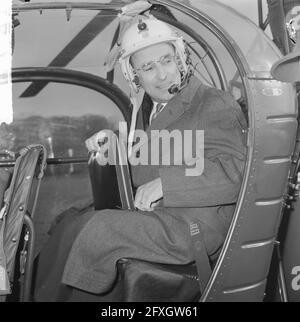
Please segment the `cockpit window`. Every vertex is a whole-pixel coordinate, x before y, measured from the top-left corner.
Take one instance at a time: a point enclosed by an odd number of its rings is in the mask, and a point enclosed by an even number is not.
[[[84,87],[67,84],[57,83],[48,83],[43,90],[36,95],[28,97],[23,97],[26,90],[30,84],[29,82],[13,84],[13,122],[10,124],[1,124],[1,137],[0,148],[16,152],[21,148],[27,145],[41,143],[46,147],[49,158],[65,158],[72,157],[81,158],[87,156],[87,151],[84,144],[85,140],[100,129],[117,129],[118,123],[123,117],[118,107],[108,98],[102,94]],[[43,81],[34,81],[35,86],[39,86]]]

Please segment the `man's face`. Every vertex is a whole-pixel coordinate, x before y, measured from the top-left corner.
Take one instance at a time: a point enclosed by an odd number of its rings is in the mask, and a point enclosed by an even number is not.
[[[169,93],[168,90],[173,84],[180,84],[180,73],[177,65],[175,61],[175,52],[172,45],[165,43],[161,43],[148,47],[137,52],[132,57],[132,64],[138,75],[141,85],[147,93],[154,101],[161,102],[166,102],[171,99],[174,95]]]

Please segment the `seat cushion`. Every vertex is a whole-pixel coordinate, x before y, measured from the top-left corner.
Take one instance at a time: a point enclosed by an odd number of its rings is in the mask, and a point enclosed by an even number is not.
[[[122,291],[122,301],[129,302],[133,301],[142,302],[161,302],[165,301],[170,302],[186,302],[197,301],[200,297],[200,293],[196,267],[194,263],[186,265],[170,265],[153,263],[134,259],[124,259],[124,258],[118,261],[118,265],[119,279],[117,283]]]

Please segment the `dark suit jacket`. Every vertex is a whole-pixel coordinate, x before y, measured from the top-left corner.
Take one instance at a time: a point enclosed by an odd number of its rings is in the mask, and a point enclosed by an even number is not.
[[[140,165],[132,167],[133,182],[135,186],[139,186],[158,177],[162,178],[164,207],[173,207],[192,208],[216,206],[234,203],[239,192],[246,152],[246,137],[247,125],[243,114],[239,106],[230,95],[216,89],[205,87],[193,76],[188,86],[172,99],[168,103],[159,115],[146,130],[148,139],[138,143],[139,150],[143,151],[143,146],[147,145],[149,160],[155,151],[151,151],[151,131],[166,129],[171,133],[173,130],[180,131],[183,138],[185,130],[190,130],[193,134],[193,142],[187,142],[192,148],[192,155],[196,156],[195,130],[204,130],[204,172],[198,176],[187,176],[185,169],[192,168],[185,165],[175,166]],[[161,146],[159,159],[161,163],[165,155],[170,155],[170,161],[171,165],[180,159],[184,159],[184,152],[180,155],[180,149],[176,152],[175,147]],[[138,126],[142,129],[142,112],[138,117]]]
[[[169,101],[163,110],[147,129],[148,138],[152,130],[178,130],[181,134],[185,130],[204,130],[204,172],[198,176],[186,176],[187,164],[175,165],[182,153],[172,147],[160,149],[160,162],[163,156],[170,154],[170,165],[138,165],[131,167],[134,186],[139,186],[158,177],[162,178],[163,194],[163,203],[152,212],[120,210],[102,210],[87,214],[89,219],[76,238],[67,259],[62,279],[63,283],[94,293],[103,293],[111,287],[116,276],[116,262],[124,256],[158,263],[185,264],[193,260],[189,230],[189,221],[196,221],[201,225],[207,250],[210,255],[216,253],[223,243],[233,214],[241,183],[246,153],[246,123],[240,108],[230,95],[218,90],[204,86],[193,76],[187,87]],[[135,148],[150,148],[151,142],[145,136]],[[42,287],[47,295],[53,284],[49,278],[49,283],[45,282]],[[143,118],[141,110],[138,123],[142,128]],[[186,142],[190,148],[190,142]]]

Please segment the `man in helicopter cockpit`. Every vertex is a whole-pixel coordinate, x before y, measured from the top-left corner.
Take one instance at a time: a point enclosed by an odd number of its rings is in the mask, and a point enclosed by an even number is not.
[[[192,250],[189,225],[191,221],[197,223],[201,229],[202,239],[208,254],[212,258],[217,256],[223,243],[233,215],[241,184],[246,154],[246,133],[247,125],[241,109],[230,94],[204,85],[193,75],[193,69],[185,42],[169,25],[149,15],[138,15],[129,21],[120,36],[118,59],[123,73],[130,86],[132,94],[137,96],[144,92],[141,108],[135,104],[132,115],[131,134],[137,133],[134,128],[145,131],[146,140],[133,138],[132,142],[138,141],[132,148],[129,156],[133,185],[137,188],[134,203],[137,210],[126,210],[108,209],[99,211],[91,210],[63,218],[57,226],[39,257],[34,298],[37,301],[55,301],[76,300],[75,293],[86,292],[87,298],[108,292],[112,287],[116,278],[116,263],[121,258],[134,258],[164,264],[185,264],[193,262],[195,258]],[[151,144],[154,134],[161,130],[176,131],[184,138],[186,133],[193,133],[189,140],[181,140],[182,148],[171,144],[168,148],[160,149],[157,157],[158,163],[151,165]],[[97,158],[100,163],[103,151],[99,144],[105,132],[101,131],[85,141],[89,151],[97,151]],[[150,152],[147,164],[134,164],[130,161],[146,150]],[[204,147],[196,146],[202,143],[195,136],[204,130]],[[188,149],[197,157],[188,159],[184,153]],[[169,157],[169,164],[164,164],[165,157]],[[203,153],[198,154],[199,148]]]

